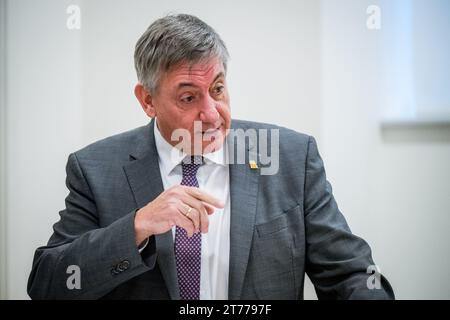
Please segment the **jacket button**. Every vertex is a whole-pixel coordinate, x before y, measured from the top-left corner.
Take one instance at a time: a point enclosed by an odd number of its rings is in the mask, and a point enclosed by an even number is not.
[[[120,263],[119,268],[123,270],[121,271],[124,271],[128,269],[130,265],[130,262],[128,260],[124,260]]]
[[[128,269],[130,265],[130,263],[128,260],[124,260],[114,266],[111,270],[111,274],[114,276],[115,276],[124,271]]]
[[[118,275],[119,271],[115,268],[112,268],[111,270],[111,274],[114,276]]]

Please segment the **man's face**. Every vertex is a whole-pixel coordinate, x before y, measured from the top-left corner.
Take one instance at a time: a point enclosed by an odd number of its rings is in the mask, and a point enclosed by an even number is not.
[[[173,145],[177,145],[180,141],[171,141],[172,132],[177,129],[186,129],[191,134],[191,141],[201,141],[201,152],[205,153],[220,149],[222,147],[226,132],[230,127],[231,120],[228,94],[223,63],[218,58],[205,62],[191,65],[187,64],[182,64],[165,74],[160,80],[158,90],[152,98],[152,103],[160,132],[167,141]],[[192,145],[190,153],[194,154],[194,149]],[[196,120],[200,125],[193,127]]]

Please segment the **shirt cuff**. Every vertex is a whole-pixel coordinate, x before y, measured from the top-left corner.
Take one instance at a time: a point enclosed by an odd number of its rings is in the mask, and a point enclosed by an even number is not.
[[[148,245],[149,239],[148,237],[145,242],[138,247],[139,253],[143,253],[142,252],[146,247]]]

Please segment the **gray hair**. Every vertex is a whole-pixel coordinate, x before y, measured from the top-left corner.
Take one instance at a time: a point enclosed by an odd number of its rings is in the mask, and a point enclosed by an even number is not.
[[[213,58],[219,58],[222,62],[226,72],[226,68],[229,55],[225,44],[217,33],[208,25],[197,17],[186,14],[178,14],[176,15],[168,15],[153,22],[136,43],[134,58],[135,66],[139,82],[148,90],[153,93],[157,90],[161,74],[182,63],[194,64],[200,62]]]

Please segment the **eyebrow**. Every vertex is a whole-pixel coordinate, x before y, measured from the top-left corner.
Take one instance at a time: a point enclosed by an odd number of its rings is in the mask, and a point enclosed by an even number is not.
[[[196,87],[198,86],[191,82],[182,82],[177,85],[177,89],[188,86],[192,87]],[[224,73],[223,72],[219,72],[221,73],[217,74],[212,83],[216,82],[220,77],[224,77]]]

